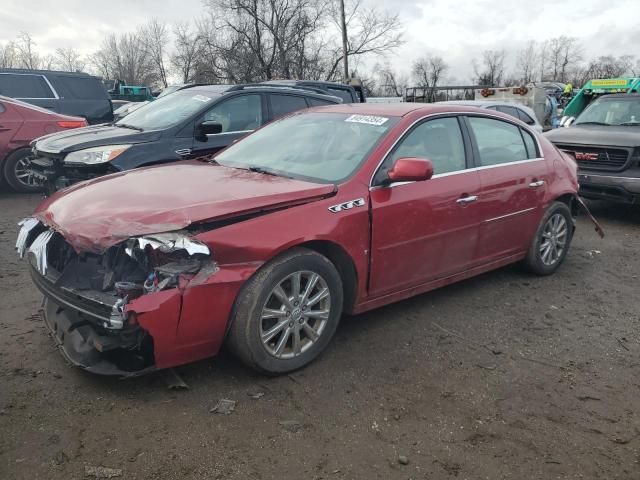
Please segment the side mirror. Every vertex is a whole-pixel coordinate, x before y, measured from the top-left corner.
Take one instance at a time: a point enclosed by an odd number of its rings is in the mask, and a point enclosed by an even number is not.
[[[198,140],[205,141],[207,140],[207,135],[213,135],[221,133],[223,128],[221,124],[217,122],[211,121],[205,121],[196,126],[196,137]]]
[[[387,173],[389,182],[391,183],[398,182],[420,181],[429,180],[433,175],[433,166],[431,160],[420,158],[407,157],[405,158],[399,158]]]

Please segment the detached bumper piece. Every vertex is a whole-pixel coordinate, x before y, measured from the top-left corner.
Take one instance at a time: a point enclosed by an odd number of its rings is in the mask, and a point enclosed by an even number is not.
[[[44,311],[45,323],[59,349],[67,360],[74,365],[96,374],[125,377],[137,376],[155,370],[155,366],[148,361],[153,358],[153,346],[150,336],[143,336],[141,341],[140,331],[130,330],[124,330],[117,333],[101,331],[80,313],[70,308],[58,305],[50,298],[46,298]]]

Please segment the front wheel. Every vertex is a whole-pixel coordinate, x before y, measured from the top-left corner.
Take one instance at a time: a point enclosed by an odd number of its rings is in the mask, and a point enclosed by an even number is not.
[[[538,275],[549,275],[555,272],[565,259],[572,239],[574,228],[573,219],[570,209],[564,202],[554,202],[545,213],[525,259],[525,264],[529,270]]]
[[[342,314],[343,300],[343,288],[341,279],[334,265],[324,256],[310,250],[299,248],[286,253],[263,266],[242,289],[235,306],[227,339],[228,344],[233,352],[246,364],[257,370],[271,374],[281,374],[298,369],[315,359],[326,347],[334,334]]]
[[[4,162],[3,169],[4,177],[6,182],[14,191],[22,193],[32,193],[41,191],[43,187],[41,183],[33,176],[30,170],[31,163],[29,158],[31,154],[30,149],[19,149],[8,155]]]

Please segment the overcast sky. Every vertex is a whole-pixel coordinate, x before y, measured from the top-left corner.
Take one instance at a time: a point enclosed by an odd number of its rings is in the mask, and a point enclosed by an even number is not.
[[[506,59],[509,70],[515,62],[515,51],[529,40],[541,40],[562,34],[582,38],[586,56],[635,54],[640,56],[640,0],[557,0],[364,0],[400,14],[405,26],[406,44],[389,60],[396,69],[409,73],[412,60],[428,53],[441,55],[451,65],[450,78],[460,82],[468,81],[473,73],[471,62],[484,49],[505,49],[511,53]],[[73,47],[84,53],[91,53],[99,47],[102,38],[109,33],[131,30],[153,17],[169,22],[193,19],[203,14],[201,0],[110,0],[106,1],[76,0],[3,0],[0,9],[0,43],[13,40],[21,30],[31,33],[41,53],[52,53],[57,47]]]

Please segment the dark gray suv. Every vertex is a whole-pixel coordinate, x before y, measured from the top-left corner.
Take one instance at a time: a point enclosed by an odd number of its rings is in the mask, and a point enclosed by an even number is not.
[[[88,74],[79,72],[67,72],[42,70],[0,69],[0,95],[18,99],[53,111],[57,113],[83,117],[91,124],[105,123],[113,120],[113,107],[109,96],[102,83],[98,78]]]
[[[316,106],[342,103],[340,98],[305,89],[285,86],[249,85],[207,85],[184,88],[148,103],[112,124],[95,126],[44,136],[32,143],[34,156],[31,160],[30,173],[45,185],[48,193],[80,181],[134,168],[212,155],[266,123],[295,111]]]

